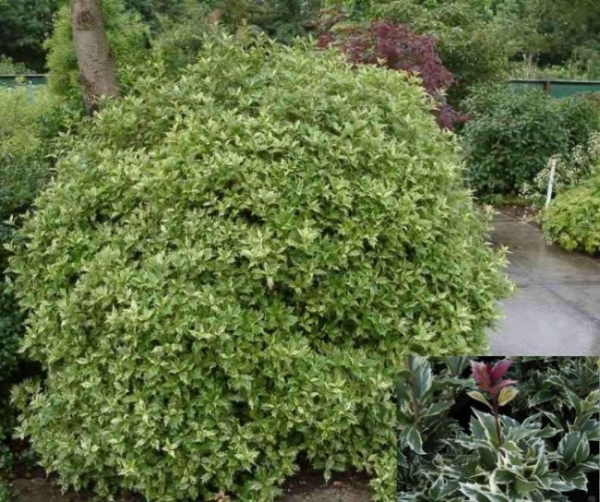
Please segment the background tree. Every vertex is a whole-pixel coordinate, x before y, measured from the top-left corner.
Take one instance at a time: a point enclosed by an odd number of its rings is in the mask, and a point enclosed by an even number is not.
[[[58,7],[58,0],[0,0],[0,54],[11,58],[18,62],[24,63],[30,70],[43,71],[45,60],[45,52],[43,48],[43,42],[50,34],[52,27],[53,17]]]
[[[537,45],[531,44],[528,50],[537,54],[540,64],[563,64],[570,59],[576,59],[583,65],[589,64],[593,59],[600,60],[600,3],[595,0],[580,0],[573,2],[566,0],[534,0],[526,3],[524,17],[537,33]]]
[[[454,82],[453,76],[443,65],[437,53],[435,39],[430,36],[417,35],[406,25],[383,21],[364,23],[348,23],[344,16],[326,16],[320,25],[324,31],[318,36],[318,45],[324,48],[333,45],[346,54],[352,64],[369,64],[383,66],[391,70],[404,71],[419,77],[425,90],[436,100],[435,112],[437,123],[443,128],[452,129],[465,118],[445,102],[445,94]]]

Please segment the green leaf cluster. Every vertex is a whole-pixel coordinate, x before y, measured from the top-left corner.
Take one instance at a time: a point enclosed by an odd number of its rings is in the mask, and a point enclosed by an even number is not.
[[[472,388],[472,381],[460,379],[453,367],[461,368],[459,358],[441,360],[415,358],[400,377],[400,387],[413,393],[400,391],[398,502],[469,501],[477,502],[568,501],[567,492],[587,489],[587,474],[598,471],[600,457],[591,453],[589,444],[600,440],[598,373],[596,358],[516,358],[511,376],[519,378],[519,394],[510,402],[511,414],[519,419],[501,416],[502,446],[498,445],[493,414],[473,410],[468,430],[458,426],[449,409],[460,405],[464,391]],[[553,403],[547,396],[548,391],[553,393]]]
[[[0,502],[12,502],[13,498],[11,492],[10,492],[8,487],[6,487],[0,480]]]
[[[14,381],[19,359],[17,352],[20,339],[23,333],[22,323],[24,318],[17,306],[14,296],[5,285],[5,276],[9,252],[4,247],[10,240],[19,217],[32,203],[35,196],[49,179],[50,174],[49,163],[46,157],[49,150],[49,139],[51,131],[47,124],[53,105],[53,100],[43,91],[33,90],[23,85],[19,85],[14,88],[0,88],[0,411],[0,472],[6,468],[11,454],[3,445],[4,440],[11,434],[14,417],[13,411],[9,405],[10,388]]]
[[[173,73],[177,73],[189,64],[193,64],[201,54],[203,37],[204,33],[215,28],[209,26],[210,19],[215,13],[219,13],[218,22],[221,29],[236,34],[237,38],[242,38],[247,34],[253,35],[260,32],[282,44],[293,44],[298,36],[307,34],[316,17],[321,4],[320,0],[259,0],[213,0],[209,1],[183,0],[177,4],[177,10],[173,9],[169,14],[158,17],[151,41],[152,57],[158,57]]]
[[[8,56],[18,62],[23,63],[29,68],[41,72],[45,65],[45,52],[43,46],[43,42],[49,35],[52,29],[53,17],[58,7],[59,0],[0,0],[0,55]]]
[[[578,185],[557,195],[543,215],[542,220],[543,233],[548,240],[557,244],[568,250],[580,250],[593,255],[600,253],[600,174],[596,174],[591,178]]]
[[[405,359],[404,367],[398,376],[397,399],[398,437],[397,443],[398,453],[397,462],[398,466],[397,481],[398,487],[402,489],[406,487],[418,485],[422,476],[421,471],[428,466],[428,453],[439,450],[444,447],[444,438],[450,437],[458,433],[460,427],[457,421],[449,416],[452,407],[458,395],[470,382],[460,377],[469,364],[468,358],[456,356],[442,359],[442,363],[435,364],[436,359],[417,356],[410,356]]]
[[[156,22],[157,27],[153,31],[151,39],[152,50],[147,56],[158,59],[170,72],[176,75],[185,67],[196,62],[200,56],[204,39],[204,34],[210,29],[208,25],[208,17],[212,9],[217,8],[218,2],[199,2],[195,0],[184,0],[179,4],[177,12],[173,12],[169,15],[159,16]],[[227,25],[228,29],[234,30],[241,20],[234,15],[232,20],[229,8],[225,19],[221,17],[220,22]],[[234,13],[244,16],[246,8],[233,9]],[[230,0],[234,4],[239,3],[244,4],[244,0]],[[136,71],[135,67],[130,70]]]
[[[9,75],[15,75],[24,74],[28,72],[24,64],[20,63],[15,63],[11,58],[4,55],[0,54],[0,74]]]
[[[554,167],[554,173],[552,193],[554,196],[578,185],[592,177],[600,173],[600,130],[591,135],[587,143],[578,145],[567,156],[559,157],[555,156],[549,160],[544,168],[536,176],[532,186],[523,185],[520,195],[525,199],[540,207],[545,203],[550,176]]]
[[[514,402],[516,410],[525,410],[534,408],[558,414],[564,413],[564,405],[576,409],[572,396],[586,396],[598,388],[599,369],[590,358],[578,357],[521,357],[518,364],[514,365],[511,371],[511,377],[519,381],[518,386],[521,392]]]
[[[156,29],[160,23],[160,19],[164,17],[178,17],[181,13],[183,6],[189,1],[185,0],[172,1],[168,0],[124,0],[124,4],[127,9],[139,13],[144,22],[148,24],[153,28]],[[192,0],[197,4],[201,3],[196,0]],[[204,1],[203,3],[207,4],[212,3]]]
[[[8,221],[9,218],[22,212],[31,204],[36,194],[48,179],[48,167],[44,159],[45,145],[41,138],[42,132],[42,118],[49,108],[49,99],[43,92],[33,91],[24,86],[18,86],[13,89],[0,89],[0,270],[1,277],[7,264],[7,253],[2,245],[10,240],[13,230]],[[0,387],[14,367],[16,344],[16,326],[21,315],[16,311],[12,298],[6,291],[2,280],[0,284]]]
[[[446,354],[483,351],[487,344],[486,331],[497,315],[497,300],[509,290],[501,269],[504,260],[485,243],[484,227],[461,180],[461,165],[455,136],[441,132],[428,112],[432,105],[415,79],[376,68],[351,68],[338,53],[300,44],[286,48],[259,38],[244,46],[221,37],[206,39],[201,59],[175,79],[158,66],[140,76],[127,96],[103,109],[74,139],[70,151],[59,160],[57,176],[39,198],[13,245],[16,254],[11,262],[21,308],[29,313],[23,349],[48,370],[44,385],[29,381],[14,396],[24,412],[20,432],[31,437],[45,469],[58,472],[64,484],[82,487],[91,484],[103,497],[125,488],[157,501],[191,500],[223,491],[246,502],[272,500],[280,483],[296,470],[301,455],[327,472],[352,466],[376,473],[375,487],[381,501],[393,494],[394,377],[405,354],[432,352]]]

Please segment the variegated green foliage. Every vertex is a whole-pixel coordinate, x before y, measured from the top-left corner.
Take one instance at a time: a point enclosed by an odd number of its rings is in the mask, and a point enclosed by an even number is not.
[[[594,176],[578,185],[559,194],[552,202],[542,217],[542,227],[544,235],[548,240],[561,246],[568,250],[578,250],[597,256],[600,252],[600,173],[596,172]]]
[[[475,502],[568,501],[567,492],[586,489],[587,482],[586,473],[598,471],[599,456],[590,453],[590,442],[600,441],[598,374],[595,358],[524,358],[515,362],[512,377],[519,378],[520,394],[511,403],[513,413],[518,414],[528,411],[529,416],[521,421],[501,415],[502,446],[499,447],[493,414],[475,410],[467,432],[447,418],[447,411],[453,403],[453,384],[444,395],[443,387],[450,371],[446,370],[424,379],[418,376],[432,371],[430,363],[423,359],[414,363],[411,378],[428,382],[429,392],[413,392],[406,401],[400,396],[400,421],[419,432],[409,442],[402,432],[399,436],[399,487],[398,502],[418,501]],[[550,404],[545,389],[536,389],[542,375],[551,380],[557,402],[553,405],[554,412],[543,409],[534,412],[528,405]],[[435,405],[442,411],[434,422],[427,412],[415,416],[414,409],[426,410]],[[531,376],[527,370],[532,364],[539,369]],[[431,446],[421,447],[420,438],[426,438]],[[473,387],[469,381],[465,381],[465,390]],[[414,410],[412,414],[402,413],[406,409]]]
[[[430,460],[429,453],[444,447],[444,438],[454,436],[460,429],[458,422],[448,416],[457,394],[470,382],[459,377],[468,365],[469,359],[462,357],[455,357],[444,359],[441,371],[435,372],[430,361],[423,357],[414,356],[406,358],[404,368],[399,375],[397,391],[397,413],[399,425],[398,440],[398,486],[403,489],[407,487],[418,485],[422,479],[422,470],[426,468]]]
[[[48,151],[48,142],[44,136],[48,131],[46,122],[49,117],[53,103],[45,91],[35,91],[24,85],[19,85],[13,88],[0,88],[0,474],[8,468],[11,457],[9,449],[4,445],[5,440],[11,435],[14,418],[13,411],[9,405],[10,388],[14,381],[19,362],[18,351],[19,341],[24,331],[22,327],[23,316],[18,310],[14,296],[8,291],[4,283],[8,254],[4,247],[9,241],[13,233],[13,227],[7,221],[12,218],[17,219],[32,203],[36,194],[44,185],[49,177],[49,163],[46,158]]]
[[[592,358],[584,357],[521,357],[518,364],[513,366],[511,376],[520,381],[519,387],[521,391],[512,404],[517,411],[534,408],[558,414],[563,413],[565,405],[573,410],[577,409],[572,396],[585,396],[599,388],[600,376],[597,363]]]
[[[37,201],[37,208],[20,233],[12,265],[21,306],[30,312],[23,349],[49,369],[46,383],[24,385],[16,397],[24,412],[21,432],[31,437],[45,467],[78,488],[91,483],[103,497],[121,487],[142,493],[149,501],[189,500],[223,491],[245,502],[272,500],[284,478],[294,472],[299,455],[306,455],[314,466],[329,470],[350,467],[376,469],[378,498],[393,497],[394,416],[393,381],[403,355],[416,352],[456,353],[486,348],[485,332],[496,316],[496,301],[508,288],[499,267],[502,261],[484,242],[484,231],[462,182],[455,137],[441,132],[428,112],[430,102],[415,80],[375,68],[353,69],[335,52],[318,52],[305,43],[286,48],[260,39],[245,48],[227,39],[206,40],[202,59],[174,81],[172,76],[141,76],[128,96],[98,113],[93,126],[73,140],[73,151],[59,162],[59,175]]]

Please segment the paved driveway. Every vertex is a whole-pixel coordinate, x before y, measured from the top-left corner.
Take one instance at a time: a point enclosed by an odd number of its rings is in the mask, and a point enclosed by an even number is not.
[[[492,242],[496,245],[504,245],[510,249],[508,273],[517,286],[516,295],[501,303],[506,317],[491,334],[491,351],[493,355],[545,355],[560,356],[593,355],[600,356],[600,262],[578,253],[569,253],[557,247],[546,245],[540,231],[535,227],[499,213],[495,218]]]

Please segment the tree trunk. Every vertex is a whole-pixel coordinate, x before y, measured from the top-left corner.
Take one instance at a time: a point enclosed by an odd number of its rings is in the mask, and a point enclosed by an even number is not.
[[[114,61],[102,19],[101,0],[71,0],[71,21],[75,51],[78,63],[79,73],[85,103],[89,111],[92,112],[98,109],[98,101],[101,96],[114,97],[120,97],[120,91],[118,86]]]

